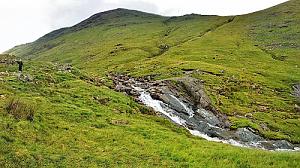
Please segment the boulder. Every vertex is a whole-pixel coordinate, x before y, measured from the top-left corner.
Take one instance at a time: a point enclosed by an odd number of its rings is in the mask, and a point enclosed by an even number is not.
[[[119,85],[116,85],[115,90],[119,92],[123,92],[130,93],[132,89],[132,88],[125,86],[121,84],[117,84]]]
[[[255,134],[248,129],[246,128],[240,128],[235,132],[235,136],[239,141],[248,142],[253,142],[264,141],[264,138],[260,137],[260,136]]]
[[[293,150],[294,148],[294,146],[290,143],[285,140],[277,140],[279,141],[275,141],[274,144],[277,148],[278,149],[289,149]]]
[[[135,90],[132,90],[128,93],[131,95],[136,97],[140,96],[140,93],[139,92]]]
[[[161,97],[162,95],[156,92],[151,92],[150,95],[153,99],[163,101]]]
[[[24,81],[27,82],[32,82],[33,81],[33,77],[30,75],[25,75],[24,77]]]

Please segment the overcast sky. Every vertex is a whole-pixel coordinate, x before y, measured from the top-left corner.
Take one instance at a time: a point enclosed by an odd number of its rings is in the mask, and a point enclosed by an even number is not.
[[[226,15],[235,15],[244,14],[267,8],[279,4],[288,0],[0,0],[0,53],[16,45],[33,41],[45,34],[53,30],[67,26],[71,26],[96,13],[117,8],[125,8],[138,10],[168,16],[175,16],[193,13],[201,14]]]

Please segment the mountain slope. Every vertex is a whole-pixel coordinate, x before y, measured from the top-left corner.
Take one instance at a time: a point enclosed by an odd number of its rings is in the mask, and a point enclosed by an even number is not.
[[[231,147],[227,145],[209,142],[192,137],[180,128],[174,126],[166,120],[144,114],[146,110],[130,98],[109,88],[111,81],[107,76],[110,72],[127,74],[137,77],[151,75],[155,80],[186,76],[188,75],[205,81],[205,87],[216,108],[228,116],[232,124],[231,128],[249,127],[269,139],[285,139],[295,143],[300,143],[300,115],[295,107],[299,102],[292,94],[292,87],[300,82],[300,35],[299,28],[300,22],[299,1],[293,0],[272,8],[246,15],[225,17],[213,16],[189,15],[178,17],[165,17],[123,9],[119,9],[97,14],[71,28],[65,28],[49,33],[35,42],[15,47],[7,52],[28,60],[25,64],[25,73],[29,73],[37,80],[37,84],[23,83],[14,79],[12,75],[4,76],[0,94],[6,96],[0,101],[3,106],[12,94],[27,99],[31,97],[34,101],[41,102],[36,119],[33,123],[26,121],[17,121],[3,113],[2,118],[1,148],[8,144],[7,148],[1,149],[1,164],[11,164],[15,162],[28,166],[27,162],[36,165],[44,163],[48,165],[64,164],[96,166],[124,166],[128,165],[143,166],[189,166],[196,167],[210,165],[217,167],[226,165],[230,167],[296,167],[299,163],[299,154],[276,153]],[[61,70],[60,64],[73,64],[75,70],[70,73]],[[71,163],[71,159],[79,162]],[[218,160],[214,164],[210,160]],[[6,67],[0,67],[4,72]]]
[[[293,85],[300,81],[299,67],[299,25],[300,15],[297,9],[300,1],[290,1],[279,6],[259,12],[242,16],[230,17],[191,15],[169,18],[123,9],[119,9],[94,15],[90,18],[72,27],[55,31],[30,44],[12,49],[8,52],[21,57],[45,61],[57,61],[72,64],[93,74],[104,75],[111,71],[126,72],[136,76],[154,75],[159,79],[184,75],[184,69],[192,69],[211,73],[193,74],[198,78],[206,80],[207,89],[217,108],[231,117],[234,127],[250,126],[270,138],[283,138],[300,143],[299,115],[294,110],[295,99],[291,95]],[[280,124],[274,122],[279,120]],[[266,124],[268,128],[264,129]]]

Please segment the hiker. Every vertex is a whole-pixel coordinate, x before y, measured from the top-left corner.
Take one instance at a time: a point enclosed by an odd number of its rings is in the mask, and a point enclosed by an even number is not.
[[[18,71],[19,71],[17,76],[19,80],[21,79],[22,75],[23,67],[23,63],[21,59],[15,62],[18,64]]]
[[[22,60],[17,61],[16,62],[18,65],[18,69],[21,74],[23,70],[23,64]]]

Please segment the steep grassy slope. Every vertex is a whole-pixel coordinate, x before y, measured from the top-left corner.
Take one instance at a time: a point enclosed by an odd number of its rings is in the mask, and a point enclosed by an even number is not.
[[[59,164],[117,166],[133,165],[138,166],[155,166],[162,165],[183,167],[189,165],[193,167],[210,165],[217,167],[226,165],[230,167],[297,167],[299,163],[299,154],[265,152],[261,151],[236,148],[221,144],[213,143],[194,138],[181,129],[164,120],[157,117],[141,114],[148,111],[123,94],[117,93],[107,87],[110,83],[106,76],[110,71],[125,73],[135,76],[151,75],[156,79],[164,79],[186,75],[190,71],[192,76],[205,80],[206,88],[216,108],[230,117],[233,129],[240,127],[252,127],[266,137],[274,139],[285,139],[300,144],[300,115],[293,107],[299,103],[291,94],[293,85],[300,82],[300,28],[300,2],[293,0],[276,7],[248,15],[231,17],[188,15],[180,17],[165,17],[122,9],[97,14],[75,26],[55,31],[32,43],[16,47],[7,52],[31,60],[25,63],[25,72],[35,76],[37,83],[21,83],[10,76],[2,78],[0,94],[5,96],[0,101],[4,105],[7,100],[14,95],[37,102],[38,113],[34,122],[15,120],[2,109],[1,126],[1,163],[10,165],[15,162],[26,166],[44,164],[55,166]],[[70,63],[76,67],[75,73],[59,72],[57,66],[47,62]],[[89,82],[91,78],[101,79],[102,85]],[[8,67],[1,67],[4,72]]]

